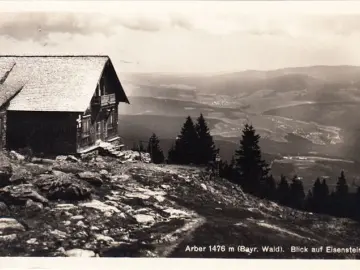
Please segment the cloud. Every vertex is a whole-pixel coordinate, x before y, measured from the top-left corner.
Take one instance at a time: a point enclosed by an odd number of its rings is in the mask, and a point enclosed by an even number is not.
[[[136,31],[155,32],[176,27],[191,30],[192,26],[190,21],[183,16],[179,15],[168,15],[157,17],[153,14],[148,15],[132,13],[128,14],[76,13],[54,13],[30,12],[28,13],[1,13],[0,20],[0,35],[10,37],[19,40],[43,40],[48,38],[50,33],[65,33],[87,35],[98,33],[108,36],[114,34],[121,27]]]
[[[49,13],[32,12],[28,13],[2,13],[0,17],[0,35],[11,37],[18,40],[26,40],[30,39],[35,40],[42,40],[47,38],[50,33],[76,33],[85,35],[95,33],[100,33],[108,35],[114,32],[108,20],[103,21],[101,20],[92,21],[89,14],[84,15],[72,13]]]
[[[115,19],[114,22],[116,24],[132,30],[141,31],[145,31],[154,32],[158,31],[162,29],[164,25],[164,23],[162,20],[158,19],[151,18],[143,16],[142,17],[138,16],[133,16],[135,17],[131,17],[123,18],[125,17]]]
[[[158,1],[158,7],[138,5],[132,9],[115,9],[108,12],[77,13],[73,12],[38,12],[16,13],[0,12],[0,45],[2,53],[51,54],[109,54],[120,71],[165,72],[218,72],[248,69],[268,69],[289,66],[319,64],[360,64],[360,55],[356,47],[360,40],[360,14],[298,14],[253,12],[247,13],[233,9],[224,9],[228,4],[218,4],[221,9],[207,10],[204,4],[197,9],[189,6],[181,8],[165,9],[164,1]]]
[[[171,26],[173,27],[177,27],[182,28],[188,30],[193,30],[194,27],[193,22],[190,21],[190,19],[185,17],[185,16],[178,13],[170,15]]]

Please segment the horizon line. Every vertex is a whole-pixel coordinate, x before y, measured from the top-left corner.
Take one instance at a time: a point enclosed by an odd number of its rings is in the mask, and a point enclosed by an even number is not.
[[[132,74],[160,74],[169,75],[180,74],[178,75],[185,74],[193,74],[197,75],[204,74],[202,75],[213,74],[229,74],[234,73],[255,72],[265,72],[278,71],[288,69],[297,69],[306,68],[325,67],[332,68],[347,67],[360,68],[360,65],[340,64],[342,65],[331,65],[319,64],[317,65],[295,66],[289,66],[280,68],[268,69],[248,69],[229,71],[222,71],[206,72],[196,71],[192,72],[172,71],[153,71],[155,72],[147,71],[133,71],[123,72],[121,73]]]

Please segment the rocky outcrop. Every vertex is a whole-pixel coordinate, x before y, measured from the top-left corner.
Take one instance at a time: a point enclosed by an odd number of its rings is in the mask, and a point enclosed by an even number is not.
[[[42,208],[44,208],[42,203],[38,202],[34,202],[34,201],[30,199],[26,202],[25,206],[28,211],[34,212],[38,212],[42,210],[44,209]]]
[[[0,190],[0,201],[1,201],[7,204],[8,206],[13,205],[25,205],[28,200],[30,200],[44,204],[48,204],[48,200],[40,194],[39,193],[35,187],[31,184],[19,184],[21,185],[12,186],[8,186],[1,189]]]
[[[113,157],[118,158],[122,158],[124,155],[121,150],[122,146],[123,145],[115,145],[111,143],[100,141],[96,142],[96,143],[98,147],[98,152],[100,155],[104,155]]]
[[[145,163],[149,163],[151,162],[151,158],[149,153],[146,153],[129,150],[125,150],[127,151],[122,151],[123,155],[122,159],[120,159],[124,162],[133,162],[140,161]]]
[[[22,179],[0,189],[0,256],[57,256],[80,257],[199,257],[199,253],[185,251],[187,246],[199,244],[210,245],[216,243],[229,246],[249,246],[279,245],[285,248],[291,245],[333,245],[337,247],[360,246],[358,223],[350,220],[302,212],[244,194],[241,188],[223,179],[201,177],[201,169],[194,167],[146,164],[135,160],[124,164],[120,163],[118,158],[103,156],[86,161],[78,161],[61,157],[48,163],[36,164],[25,161],[14,160],[9,162],[13,171],[9,179]],[[326,255],[331,258],[355,258],[357,254],[319,254],[315,253],[299,254],[280,252],[251,254],[260,258],[322,258]],[[250,258],[248,253],[202,252],[201,257],[227,257]]]
[[[67,155],[69,156],[58,156],[56,157],[56,161],[67,161],[76,163],[80,161],[80,160],[76,158],[76,157],[72,155]]]
[[[19,223],[16,219],[10,218],[0,218],[0,230],[1,234],[8,234],[12,233],[21,232],[25,231],[25,227]]]
[[[35,182],[35,184],[39,189],[42,193],[44,193],[49,200],[59,200],[74,201],[83,200],[91,198],[92,189],[85,183],[81,181],[74,176],[70,174],[62,173],[56,173],[52,175],[45,174],[38,176]]]
[[[102,177],[100,173],[91,172],[87,171],[79,173],[77,175],[78,178],[87,182],[92,185],[96,186],[100,186],[103,184],[103,180],[100,178]]]
[[[26,157],[25,156],[21,154],[16,152],[17,151],[10,151],[10,153],[9,154],[11,159],[19,161],[24,161]]]

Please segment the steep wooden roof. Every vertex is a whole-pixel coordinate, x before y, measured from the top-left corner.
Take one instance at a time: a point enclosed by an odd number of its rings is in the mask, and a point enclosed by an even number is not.
[[[0,56],[0,78],[6,77],[4,84],[12,86],[22,87],[21,91],[13,98],[8,109],[11,111],[45,111],[84,112],[87,108],[93,95],[106,63],[115,71],[110,59],[108,56],[23,56],[9,56]],[[118,78],[115,87],[121,102],[129,103],[128,99]]]
[[[14,84],[9,84],[6,80],[9,74],[12,70],[13,66],[10,67],[0,66],[0,109],[12,99],[16,94],[20,92],[23,87],[23,83],[22,82],[12,83]]]

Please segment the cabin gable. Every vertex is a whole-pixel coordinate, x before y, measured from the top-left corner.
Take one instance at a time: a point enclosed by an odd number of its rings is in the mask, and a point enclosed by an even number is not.
[[[93,96],[86,111],[77,117],[77,149],[80,151],[95,144],[99,140],[105,141],[109,140],[116,139],[118,135],[118,105],[122,100],[121,91],[119,91],[119,85],[116,73],[113,68],[109,60],[105,65],[94,91]]]

